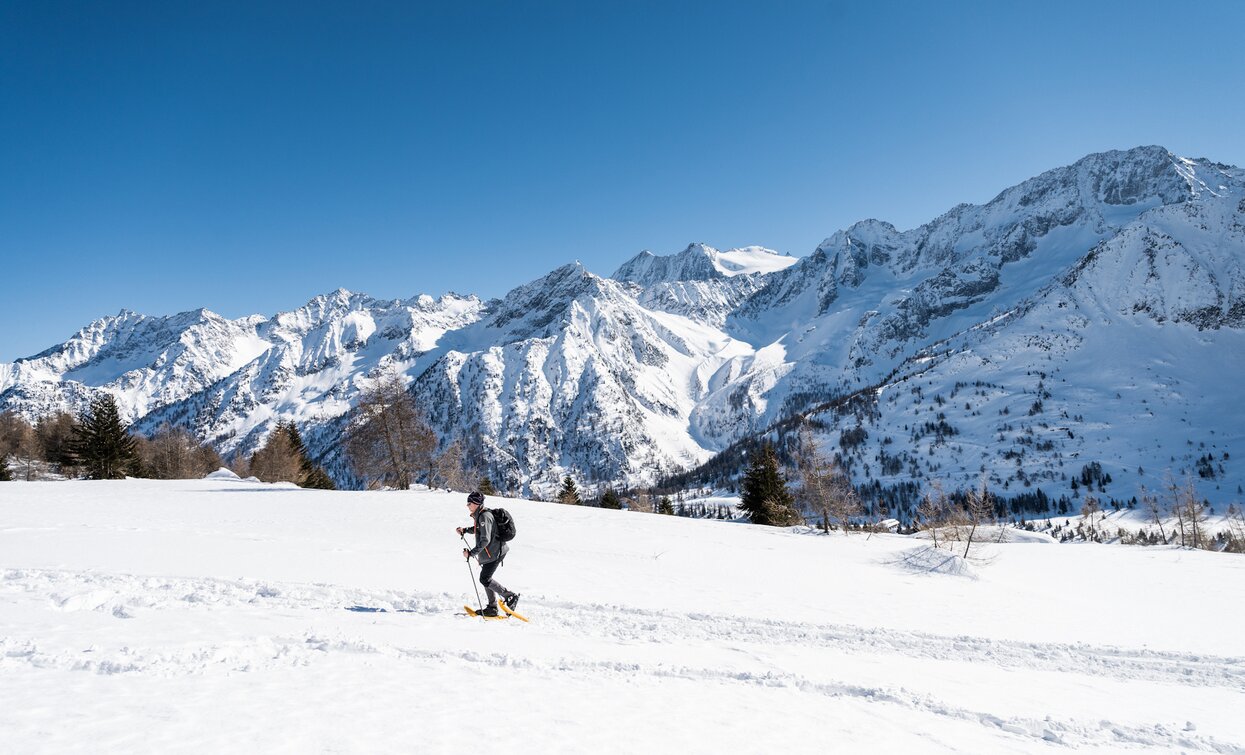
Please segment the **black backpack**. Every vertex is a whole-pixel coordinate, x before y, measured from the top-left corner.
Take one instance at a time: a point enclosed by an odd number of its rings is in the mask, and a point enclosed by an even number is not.
[[[505,509],[499,508],[493,508],[488,510],[492,512],[495,523],[498,539],[504,542],[512,541],[516,534],[516,529],[513,517]]]

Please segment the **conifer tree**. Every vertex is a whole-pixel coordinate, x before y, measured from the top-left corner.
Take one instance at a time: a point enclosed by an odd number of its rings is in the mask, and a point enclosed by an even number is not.
[[[669,496],[662,496],[659,501],[657,509],[657,513],[665,515],[673,515],[675,512],[673,504]]]
[[[745,476],[742,487],[740,507],[750,518],[753,523],[772,526],[788,526],[800,520],[794,509],[792,497],[786,486],[786,481],[779,468],[777,457],[772,446],[766,443],[753,457],[751,465]]]
[[[256,453],[251,462],[252,473],[264,481],[290,481],[302,487],[333,490],[337,487],[324,469],[313,462],[299,431],[293,421],[279,421],[265,447]]]
[[[40,419],[34,430],[44,460],[63,475],[75,477],[74,460],[71,449],[77,419],[69,412],[59,412]]]
[[[7,455],[0,456],[0,481],[12,481],[12,477],[8,467],[8,460]]]
[[[613,509],[622,509],[622,503],[617,493],[612,488],[606,490],[602,496],[600,503],[600,508]]]
[[[488,496],[494,496],[498,495],[494,486],[488,477],[482,477],[476,489],[483,495]]]
[[[315,464],[311,458],[299,431],[293,421],[284,423],[284,432],[289,436],[290,442],[298,455],[300,462],[300,478],[297,482],[301,487],[319,489],[335,490],[336,486],[332,479],[322,467]]]
[[[301,484],[302,487],[306,488],[328,490],[336,490],[336,485],[332,479],[322,467],[316,466],[306,475]]]
[[[139,460],[136,450],[136,441],[122,425],[114,398],[109,393],[104,393],[92,401],[90,408],[80,419],[79,425],[74,429],[73,454],[83,468],[88,479],[122,479],[129,473],[134,473]]]
[[[580,505],[581,501],[578,489],[573,479],[567,474],[562,482],[562,486],[557,497],[558,502],[570,505]]]

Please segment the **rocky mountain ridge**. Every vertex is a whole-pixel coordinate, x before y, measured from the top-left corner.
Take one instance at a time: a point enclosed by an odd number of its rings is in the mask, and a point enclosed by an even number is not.
[[[230,321],[203,310],[161,318],[124,313],[100,319],[63,344],[0,369],[0,405],[34,419],[56,409],[78,409],[101,389],[116,394],[127,417],[143,431],[167,422],[187,426],[224,452],[248,451],[260,444],[277,419],[294,419],[327,457],[333,431],[357,394],[356,381],[378,367],[393,365],[411,377],[411,388],[444,441],[463,439],[495,478],[510,490],[546,494],[568,472],[589,484],[648,484],[658,476],[707,461],[712,454],[785,418],[871,385],[883,385],[869,410],[819,418],[823,439],[850,465],[857,482],[892,486],[905,480],[944,478],[961,486],[984,476],[996,487],[1067,489],[1068,459],[1088,457],[1119,468],[1193,468],[1192,449],[1226,452],[1245,426],[1235,403],[1206,415],[1205,433],[1176,450],[1172,443],[1139,439],[1132,406],[1126,413],[1094,401],[1117,394],[1145,402],[1147,422],[1160,436],[1181,432],[1207,402],[1226,404],[1228,388],[1189,365],[1222,375],[1243,365],[1245,175],[1239,168],[1176,157],[1158,146],[1091,155],[1007,189],[985,205],[960,205],[917,229],[867,219],[831,236],[800,260],[754,246],[724,252],[697,243],[670,257],[645,252],[627,261],[608,279],[574,262],[492,300],[452,295],[383,302],[342,290],[314,299],[298,311]],[[1050,394],[1033,423],[1014,421],[1035,395]],[[1094,348],[1115,355],[1112,369],[1090,368]],[[1015,459],[985,449],[1025,450],[1018,478]],[[965,385],[976,385],[977,399],[958,404]],[[957,422],[946,407],[969,405]],[[1221,462],[1226,480],[1245,480]]]

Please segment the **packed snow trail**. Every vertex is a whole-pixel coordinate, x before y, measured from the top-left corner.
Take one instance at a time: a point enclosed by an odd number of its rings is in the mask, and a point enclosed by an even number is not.
[[[1245,649],[1218,621],[1240,621],[1239,559],[1229,556],[1103,546],[1004,545],[976,580],[946,575],[915,575],[895,565],[914,545],[903,538],[794,537],[761,528],[509,501],[532,540],[516,543],[503,573],[522,591],[530,622],[469,621],[459,614],[470,585],[445,537],[459,516],[457,496],[338,493],[267,497],[263,485],[237,488],[253,494],[234,501],[217,487],[129,482],[110,486],[69,483],[19,487],[26,499],[0,506],[0,732],[0,752],[250,750],[254,751],[458,751],[484,705],[514,732],[511,748],[527,752],[774,751],[1030,752],[1061,748],[1245,753]],[[1179,603],[1171,594],[1204,583],[1223,598],[1221,615],[1156,616],[1142,642],[1128,641],[1122,606],[1156,592],[1156,611]],[[815,574],[826,555],[877,598],[866,604],[844,583],[815,606],[793,602],[805,585],[775,566],[791,559]],[[1088,558],[1113,584],[1093,595],[1101,613],[1068,615],[1069,632],[1038,622],[1077,608],[1084,581],[1042,590]],[[698,597],[723,579],[748,592],[707,604]],[[406,551],[391,549],[392,523],[407,517]],[[569,553],[587,578],[555,577]],[[413,558],[416,566],[397,576],[386,567],[390,557]],[[1036,629],[1015,631],[993,611],[1021,616]],[[744,570],[759,569],[775,595],[757,591]],[[1164,631],[1177,620],[1201,645]],[[1132,563],[1146,583],[1130,580],[1120,567]],[[888,603],[891,618],[876,620],[875,603]],[[355,559],[320,568],[336,552]],[[653,582],[650,565],[658,563],[665,580]],[[200,550],[180,548],[189,537]]]
[[[813,647],[856,654],[869,653],[924,659],[990,664],[1003,669],[1065,671],[1122,680],[1143,680],[1195,686],[1221,686],[1245,692],[1245,658],[1077,644],[1019,642],[968,636],[945,636],[856,626],[759,619],[697,612],[682,615],[620,606],[540,600],[541,622],[548,634],[574,638],[590,638],[614,645],[640,637],[657,644],[703,643],[713,645]],[[144,611],[230,609],[284,612],[345,610],[363,614],[380,613],[416,614],[426,618],[462,615],[456,596],[367,591],[324,585],[279,584],[209,579],[174,579],[31,570],[9,570],[0,575],[0,593],[44,597],[60,611],[93,611],[129,619]]]

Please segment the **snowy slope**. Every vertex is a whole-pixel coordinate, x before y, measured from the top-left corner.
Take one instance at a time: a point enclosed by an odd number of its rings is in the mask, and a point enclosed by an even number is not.
[[[1214,191],[1239,194],[1245,184],[1239,171],[1204,161],[1184,161],[1155,146],[1089,156],[1071,166],[1050,171],[1005,191],[986,205],[960,205],[927,225],[902,233],[883,221],[864,221],[825,240],[813,254],[774,277],[732,317],[733,333],[753,342],[796,338],[790,360],[801,364],[791,381],[818,382],[849,389],[858,379],[870,384],[922,348],[1017,306],[1076,264],[1099,242],[1116,234],[1150,208],[1214,199]]]
[[[295,311],[280,314],[262,324],[256,332],[270,347],[261,355],[207,388],[180,401],[155,407],[136,424],[139,431],[151,432],[165,422],[187,426],[225,452],[253,450],[278,419],[289,419],[311,427],[341,416],[349,409],[359,391],[355,379],[389,364],[401,370],[435,346],[443,334],[478,319],[485,305],[477,298],[448,294],[440,299],[423,296],[408,300],[381,301],[340,289],[333,294],[317,297]]]
[[[498,578],[524,595],[520,607],[532,622],[483,622],[455,614],[476,598],[453,529],[467,520],[461,494],[322,492],[225,480],[0,484],[0,752],[458,752],[471,747],[503,747],[508,752],[940,752],[1245,752],[1245,643],[1239,630],[1245,598],[1245,560],[1206,552],[1024,542],[991,546],[992,563],[969,565],[957,575],[923,557],[920,543],[899,536],[817,536],[743,525],[510,500],[520,533]],[[1112,575],[1107,586],[1085,580],[1090,575]]]
[[[678,254],[667,256],[656,256],[646,250],[625,263],[611,276],[614,280],[630,283],[637,300],[648,309],[681,315],[720,328],[730,313],[749,297],[763,287],[766,275],[788,268],[799,260],[762,247],[748,247],[722,252],[703,244],[692,244]]]
[[[334,445],[361,378],[381,365],[404,370],[444,443],[460,438],[479,454],[489,475],[508,489],[550,495],[565,472],[588,484],[640,484],[705,461],[734,442],[867,387],[885,386],[882,399],[871,393],[847,416],[827,417],[826,444],[846,452],[858,484],[990,479],[1006,495],[1041,485],[1047,494],[1070,493],[1069,477],[1094,460],[1137,475],[1106,493],[1123,499],[1135,494],[1137,483],[1216,455],[1211,501],[1230,501],[1245,484],[1238,430],[1245,423],[1230,380],[1241,367],[1244,172],[1208,160],[1179,158],[1158,146],[1094,154],[1005,190],[987,204],[959,206],[913,230],[870,219],[833,234],[802,260],[757,247],[720,251],[699,243],[667,257],[641,252],[606,279],[572,263],[487,302],[457,295],[385,302],[344,291],[318,297],[294,312],[229,322],[204,311],[157,319],[127,313],[97,322],[60,347],[0,369],[0,409],[14,408],[32,420],[57,408],[80,409],[97,390],[112,391],[143,433],[167,422],[186,426],[227,454],[257,448],[278,418],[299,421],[312,450],[341,472]],[[841,448],[841,432],[859,426],[869,437],[861,447]],[[1028,414],[1037,396],[1044,395],[1042,416]]]
[[[682,315],[647,309],[634,297],[634,289],[615,280],[599,278],[575,263],[511,292],[477,323],[446,336],[439,349],[424,356],[411,372],[418,376],[412,389],[438,427],[471,428],[467,438],[485,438],[497,479],[510,488],[534,484],[547,493],[556,490],[564,474],[572,472],[588,483],[615,481],[640,483],[654,475],[703,462],[710,454],[687,433],[688,419],[705,382],[727,361],[751,350],[711,326]]]
[[[616,280],[633,282],[645,287],[660,283],[706,280],[771,273],[786,269],[796,263],[797,259],[763,247],[756,246],[720,251],[704,244],[695,243],[690,245],[681,252],[671,256],[659,256],[647,251],[642,252],[621,266],[612,277]]]
[[[5,394],[5,405],[34,418],[55,411],[78,411],[93,389],[104,388],[116,397],[123,416],[129,421],[144,415],[152,409],[196,394],[264,353],[271,345],[259,333],[263,318],[255,317],[232,321],[204,309],[166,317],[151,317],[124,310],[113,317],[102,318],[85,327],[65,343],[11,365],[0,365],[0,394]]]
[[[1099,463],[1113,480],[1097,492],[1123,500],[1192,475],[1202,495],[1216,506],[1241,501],[1242,472],[1231,459],[1245,446],[1245,407],[1234,398],[1245,367],[1245,201],[1238,183],[1233,190],[1148,210],[1083,256],[1067,271],[1012,308],[917,352],[881,390],[872,416],[856,413],[835,418],[830,436],[859,425],[869,433],[868,441],[848,455],[858,479],[893,484],[912,479],[940,479],[954,487],[973,487],[984,474],[994,490],[1009,496],[1041,488],[1048,496],[1077,495],[1072,482],[1087,464]]]

